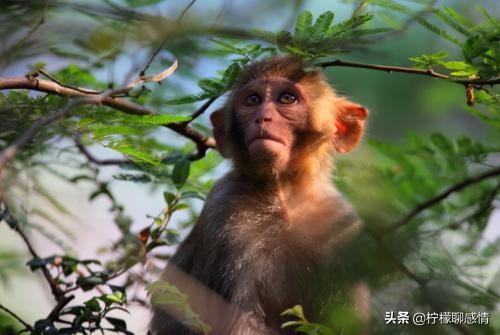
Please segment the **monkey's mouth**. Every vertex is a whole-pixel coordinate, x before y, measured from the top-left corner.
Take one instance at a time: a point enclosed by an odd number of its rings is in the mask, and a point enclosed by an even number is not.
[[[254,142],[269,141],[280,143],[280,144],[285,145],[284,141],[280,138],[271,134],[269,134],[263,133],[265,134],[260,134],[254,137],[249,141],[249,145],[252,145]]]

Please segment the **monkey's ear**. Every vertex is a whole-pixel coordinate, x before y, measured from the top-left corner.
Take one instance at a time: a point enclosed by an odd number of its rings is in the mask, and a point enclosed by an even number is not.
[[[223,157],[227,158],[225,151],[225,120],[224,109],[220,109],[213,112],[210,116],[210,120],[213,127],[213,134],[216,144],[218,150]]]
[[[364,131],[365,125],[365,120],[368,115],[368,110],[365,108],[344,98],[339,98],[336,102],[336,106],[337,111],[335,123],[336,127],[336,130],[333,141],[336,149],[339,153],[345,153],[350,151],[356,147],[360,140]]]

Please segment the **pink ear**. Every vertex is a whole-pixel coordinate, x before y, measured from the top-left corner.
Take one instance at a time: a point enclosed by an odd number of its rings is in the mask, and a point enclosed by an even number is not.
[[[365,125],[365,120],[368,115],[368,110],[360,105],[343,98],[338,98],[335,106],[336,110],[336,132],[333,139],[336,150],[341,153],[345,153],[351,151],[356,147],[360,140],[364,131]]]
[[[225,151],[225,120],[224,109],[220,109],[213,112],[210,116],[210,120],[212,124],[213,128],[213,134],[216,144],[218,150],[222,156],[227,158]]]

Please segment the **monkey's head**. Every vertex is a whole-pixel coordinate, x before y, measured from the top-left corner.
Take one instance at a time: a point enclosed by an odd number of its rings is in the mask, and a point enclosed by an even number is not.
[[[217,147],[222,155],[233,160],[237,171],[246,172],[250,175],[287,175],[305,172],[313,173],[319,169],[324,171],[324,165],[330,161],[330,156],[334,150],[341,153],[349,152],[358,144],[362,135],[368,111],[363,107],[337,95],[319,71],[306,69],[300,60],[287,56],[259,61],[245,67],[241,72],[232,88],[232,92],[224,107],[211,115]]]

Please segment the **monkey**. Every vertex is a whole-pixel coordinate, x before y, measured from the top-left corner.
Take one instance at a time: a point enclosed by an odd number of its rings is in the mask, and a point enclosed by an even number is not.
[[[209,193],[199,217],[192,230],[169,261],[162,278],[188,294],[190,307],[212,328],[211,334],[294,334],[293,329],[280,327],[286,318],[280,315],[285,309],[301,304],[307,316],[321,313],[321,307],[328,293],[335,278],[321,275],[335,257],[335,252],[359,233],[361,222],[354,210],[334,186],[331,177],[333,170],[332,156],[334,152],[347,153],[357,146],[364,132],[368,109],[336,94],[320,70],[306,67],[300,59],[289,56],[275,56],[251,63],[242,68],[223,107],[209,115],[218,152],[233,163],[231,170],[217,182]],[[200,333],[182,322],[182,316],[169,305],[154,306],[150,330],[153,335],[194,334]],[[355,289],[355,295],[366,295],[366,290]]]

